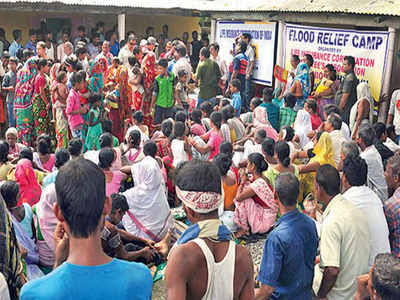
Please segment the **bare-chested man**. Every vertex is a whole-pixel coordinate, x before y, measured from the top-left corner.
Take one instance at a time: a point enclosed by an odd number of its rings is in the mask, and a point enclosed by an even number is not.
[[[220,300],[231,299],[254,299],[254,291],[253,264],[250,254],[246,248],[233,242],[231,233],[218,218],[218,208],[223,200],[221,193],[221,180],[217,167],[210,162],[198,161],[189,161],[177,170],[176,184],[177,196],[182,202],[188,218],[193,225],[186,230],[177,242],[177,244],[171,251],[166,272],[167,294],[167,299],[181,300],[185,299],[198,300],[216,299]]]

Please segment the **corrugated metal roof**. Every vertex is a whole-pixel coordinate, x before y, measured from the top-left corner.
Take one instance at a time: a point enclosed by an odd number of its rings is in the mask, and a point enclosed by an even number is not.
[[[242,11],[265,12],[299,12],[314,13],[319,12],[363,14],[386,15],[400,16],[400,0],[317,0],[245,0],[247,1],[242,0],[243,4],[234,4],[225,2],[222,6],[225,8],[220,11]],[[221,4],[214,9],[212,7],[210,11],[215,11],[221,8]]]
[[[50,4],[73,5],[78,5],[96,7],[138,8],[178,9],[198,11],[215,12],[232,12],[236,11],[251,12],[297,12],[316,13],[320,12],[333,13],[343,13],[364,14],[385,15],[400,16],[400,0],[303,0],[0,0],[0,4],[3,3],[13,4],[11,3],[34,5]]]
[[[111,7],[132,8],[150,8],[171,9],[175,8],[197,10],[202,9],[204,10],[212,8],[214,1],[198,0],[0,0],[0,3],[12,3],[33,5],[38,4],[56,4],[69,5],[76,6],[74,5],[91,6],[107,6]]]

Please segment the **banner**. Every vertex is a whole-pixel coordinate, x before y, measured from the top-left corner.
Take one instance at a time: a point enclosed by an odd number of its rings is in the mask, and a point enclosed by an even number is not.
[[[251,22],[229,21],[218,21],[216,25],[216,41],[220,46],[220,50],[219,55],[229,64],[233,59],[232,52],[234,49],[235,37],[236,37],[243,33],[250,33],[252,37],[250,44],[255,48],[256,58],[252,80],[257,83],[272,86],[273,72],[275,61],[276,22]]]
[[[285,30],[285,68],[290,70],[290,56],[294,54],[298,55],[300,59],[306,54],[311,54],[314,59],[315,82],[318,83],[323,77],[323,69],[326,64],[332,64],[339,75],[344,75],[342,64],[345,56],[354,56],[356,61],[355,73],[359,80],[368,82],[370,86],[372,95],[378,102],[379,100],[385,72],[388,43],[388,32],[378,31],[361,31],[340,29],[312,27],[297,25],[287,24]]]

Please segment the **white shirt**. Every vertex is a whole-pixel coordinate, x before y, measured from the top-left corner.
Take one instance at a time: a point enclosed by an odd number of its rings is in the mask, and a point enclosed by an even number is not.
[[[388,137],[387,137],[385,142],[383,144],[387,147],[393,152],[398,152],[396,151],[400,150],[400,146],[396,144],[393,140]]]
[[[388,199],[387,184],[385,179],[383,166],[381,156],[373,144],[364,150],[359,156],[365,160],[368,166],[368,175],[367,184],[378,196],[382,202],[382,203]]]
[[[382,203],[377,195],[369,187],[365,186],[354,186],[348,189],[342,196],[351,202],[364,213],[367,219],[370,235],[370,246],[369,267],[371,267],[374,262],[376,255],[380,253],[390,253],[389,232],[387,223]]]
[[[250,63],[255,61],[255,52],[253,48],[250,44],[248,44],[245,54],[247,56],[248,60],[249,63],[248,63],[246,71],[247,72],[250,66]],[[254,67],[253,70],[254,72]]]
[[[341,160],[341,148],[344,141],[346,141],[341,131],[339,130],[335,130],[329,133],[329,134],[331,138],[334,152],[334,159],[336,166],[338,166]]]
[[[352,141],[351,137],[350,132],[349,126],[344,122],[342,122],[341,131],[344,138],[348,141]]]
[[[186,57],[182,57],[177,60],[172,69],[173,74],[174,72],[175,77],[178,77],[178,72],[182,70],[185,70],[187,73],[187,82],[188,84],[191,78],[192,68],[189,62]]]
[[[171,143],[171,149],[173,156],[173,165],[175,169],[179,164],[183,162],[188,161],[188,156],[184,148],[184,144],[185,144],[184,140],[174,139]]]
[[[217,63],[220,69],[221,75],[221,80],[226,82],[229,71],[228,73],[228,67],[226,61],[218,55],[215,59],[212,56],[211,59]]]
[[[400,135],[400,112],[398,108],[396,106],[397,102],[400,101],[400,89],[398,89],[393,92],[390,104],[389,113],[390,114],[394,116],[393,120],[393,124],[395,128],[395,131],[396,135]]]
[[[133,52],[129,50],[129,49],[128,45],[125,45],[120,51],[118,57],[123,65],[126,67],[130,66],[129,65],[129,63],[128,58],[133,55]]]
[[[79,60],[79,63],[81,63],[82,67],[85,72],[87,72],[89,67],[89,63],[87,59],[87,57],[85,57],[84,60]]]
[[[49,58],[50,59],[54,61],[55,59],[55,51],[53,43],[51,43],[51,47],[49,48],[46,47],[45,52],[46,50],[46,54]]]

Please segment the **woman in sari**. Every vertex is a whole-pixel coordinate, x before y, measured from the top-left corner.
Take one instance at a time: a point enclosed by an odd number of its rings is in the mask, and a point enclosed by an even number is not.
[[[54,212],[54,206],[56,202],[56,195],[55,184],[53,183],[44,189],[39,202],[35,205],[34,209],[35,215],[35,220],[37,240],[37,244],[41,266],[44,267],[45,271],[51,271],[54,264],[55,258],[55,251],[54,232],[57,226],[58,220]]]
[[[293,128],[295,132],[297,138],[301,149],[305,149],[304,148],[310,141],[308,134],[313,131],[312,130],[312,125],[310,115],[308,112],[303,109],[302,109],[297,112],[297,113]]]
[[[311,193],[312,195],[314,191],[314,184],[316,172],[319,166],[326,164],[336,167],[334,160],[334,151],[332,141],[328,132],[323,132],[319,138],[314,140],[315,145],[314,148],[307,151],[299,151],[294,153],[293,158],[311,158],[307,164],[303,165],[299,165],[300,181],[300,185],[299,202],[303,201],[304,197]]]
[[[20,289],[24,283],[23,276],[23,267],[17,240],[11,218],[9,214],[3,197],[0,194],[0,254],[0,274],[2,274],[7,282],[9,292],[11,300],[15,300],[19,299]]]
[[[328,104],[334,104],[335,100],[335,96],[337,88],[336,85],[336,77],[337,77],[335,68],[332,64],[328,64],[323,68],[324,76],[318,85],[315,91],[311,95],[317,100],[318,111],[320,115],[321,119],[323,119],[323,108]]]
[[[261,174],[268,169],[268,165],[260,153],[253,153],[249,155],[248,160],[247,170],[252,176],[252,182],[249,181],[246,174],[244,174],[238,190],[238,193],[234,201],[236,207],[235,211],[234,220],[237,225],[240,229],[238,232],[238,236],[249,234],[262,233],[268,232],[274,224],[278,209],[278,204],[274,197],[273,190],[267,178],[266,178]]]
[[[46,59],[40,59],[38,63],[38,69],[39,73],[36,77],[34,84],[33,116],[34,118],[35,135],[36,137],[44,133],[50,134],[52,131],[52,125],[50,122],[51,95],[50,92],[50,81],[47,75],[49,71],[49,67]]]
[[[143,106],[143,112],[145,116],[144,123],[146,125],[151,129],[152,123],[152,118],[151,113],[153,108],[150,107],[151,103],[151,92],[153,87],[154,81],[157,75],[156,66],[156,59],[155,55],[153,51],[155,46],[151,44],[147,46],[149,48],[147,53],[142,62],[142,68],[144,77],[143,80],[145,94]]]
[[[311,92],[311,88],[310,79],[309,69],[308,65],[304,62],[301,62],[298,66],[296,70],[296,75],[292,83],[292,85],[289,91],[292,94],[297,98],[296,106],[295,107],[295,111],[297,111],[303,108],[304,106],[304,101],[307,99]]]
[[[135,186],[122,194],[127,198],[129,206],[129,210],[123,217],[122,222],[126,230],[130,233],[139,237],[153,240],[157,242],[161,241],[167,234],[169,230],[173,225],[173,221],[166,195],[165,184],[159,164],[155,158],[156,150],[155,143],[149,142],[155,146],[151,153],[146,152],[147,156],[139,163],[135,164],[131,167],[132,175]]]
[[[107,65],[107,60],[103,57],[96,57],[91,63],[89,70],[89,91],[94,94],[99,94],[102,98],[103,100],[103,91],[104,85],[103,87],[104,81],[103,74],[107,72],[108,64]]]
[[[14,107],[16,118],[17,130],[18,134],[18,138],[20,142],[27,146],[31,146],[33,141],[32,139],[33,131],[33,112],[32,108],[34,88],[34,82],[38,71],[35,58],[29,58],[26,62],[23,68],[18,72],[17,77],[15,90]]]
[[[63,71],[58,74],[56,79],[55,84],[52,89],[52,95],[54,111],[53,116],[55,116],[56,132],[57,144],[57,148],[67,148],[68,144],[68,122],[66,114],[66,100],[68,96],[68,89],[66,84],[67,82],[67,74]]]
[[[273,167],[270,166],[267,171],[263,172],[263,176],[267,178],[272,186],[274,186],[276,177],[277,177],[282,173],[286,172],[293,173],[297,177],[299,177],[299,169],[297,165],[291,163],[290,154],[290,148],[288,144],[284,141],[280,141],[275,144],[274,151],[274,158],[276,158],[277,164]]]
[[[20,190],[20,198],[18,204],[19,206],[23,203],[28,203],[31,207],[38,202],[40,198],[41,194],[41,188],[37,180],[30,160],[24,158],[19,160],[16,167],[15,174],[15,181],[19,184]]]

